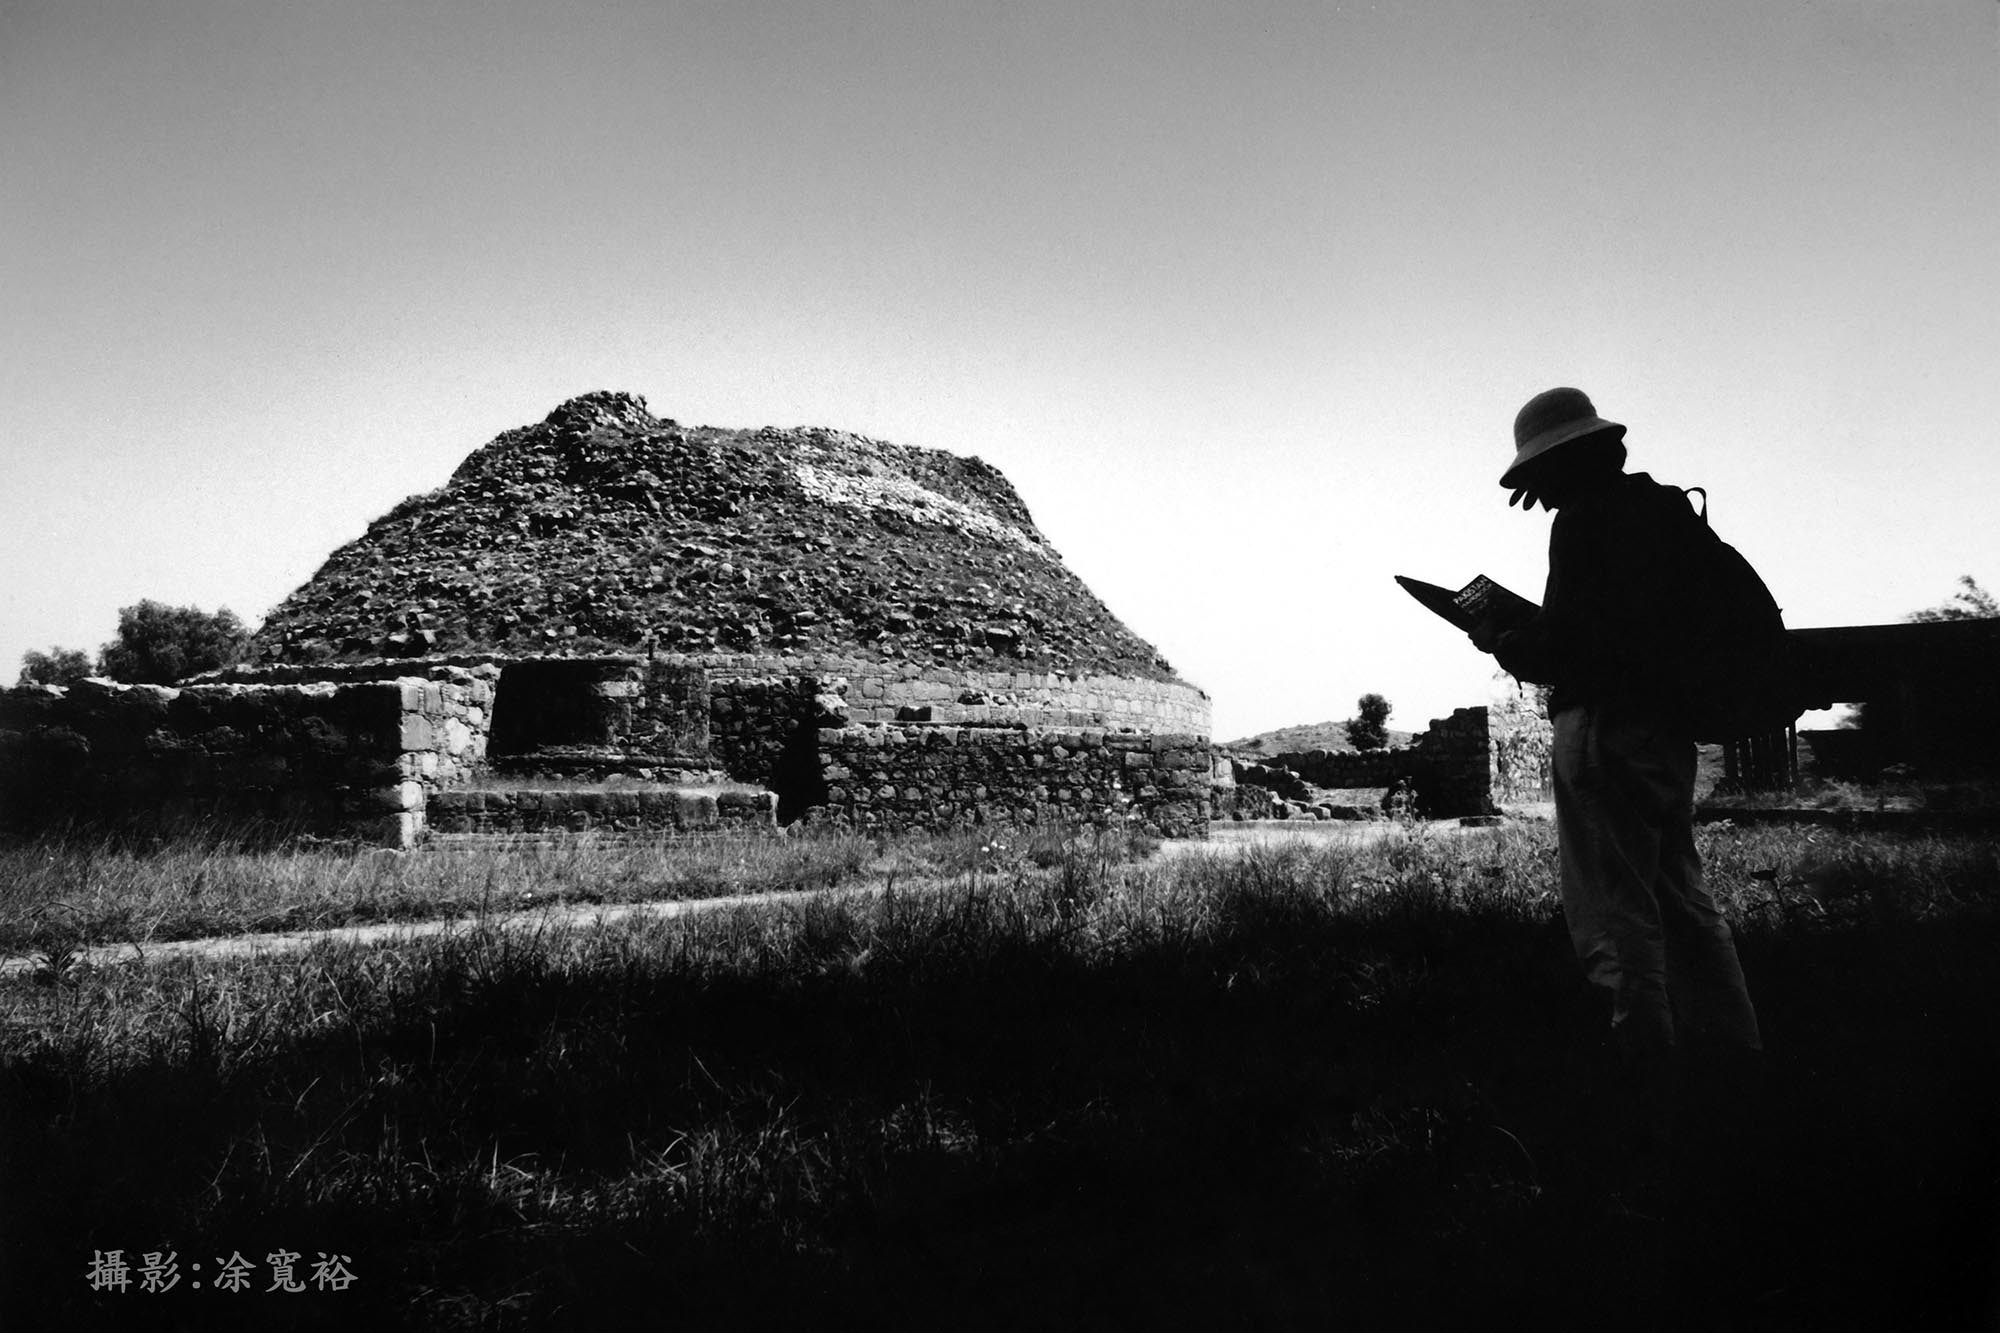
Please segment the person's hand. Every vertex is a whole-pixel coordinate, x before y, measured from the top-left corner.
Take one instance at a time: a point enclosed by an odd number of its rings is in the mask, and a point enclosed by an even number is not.
[[[1468,636],[1475,647],[1483,653],[1494,653],[1503,632],[1492,618],[1480,620],[1470,631]]]
[[[1539,494],[1525,486],[1514,490],[1509,502],[1511,508],[1517,503],[1521,504],[1525,512],[1531,512],[1539,503],[1545,508],[1550,508]]]

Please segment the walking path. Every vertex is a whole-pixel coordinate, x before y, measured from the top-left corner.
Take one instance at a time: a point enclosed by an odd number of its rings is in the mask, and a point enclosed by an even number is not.
[[[715,911],[794,906],[816,899],[847,901],[881,895],[884,883],[868,883],[839,888],[611,904],[547,904],[533,908],[471,916],[141,943],[109,943],[79,951],[76,964],[97,967],[193,955],[214,958],[270,956],[298,952],[326,943],[366,946],[401,943],[478,929],[482,925],[513,932],[609,925],[635,918],[665,920]],[[1162,843],[1154,859],[1170,860],[1193,855],[1235,855],[1251,848],[1299,843],[1323,845],[1364,845],[1394,834],[1400,826],[1387,821],[1253,821],[1215,824],[1206,840],[1173,840]],[[32,972],[44,964],[40,954],[0,958],[0,980]],[[1463,831],[1456,821],[1438,821],[1423,828],[1454,835]]]
[[[364,946],[403,943],[436,936],[470,932],[481,927],[480,916],[378,923],[322,929],[233,935],[148,943],[120,942],[80,950],[76,964],[98,967],[192,955],[214,958],[270,956],[298,952],[326,943]],[[518,932],[614,924],[631,918],[668,919],[731,908],[786,906],[821,898],[843,900],[880,895],[883,884],[864,884],[843,888],[744,894],[708,898],[646,901],[618,904],[547,904],[541,907],[489,914],[482,919],[490,928]],[[38,955],[0,958],[0,979],[37,969],[44,960]]]

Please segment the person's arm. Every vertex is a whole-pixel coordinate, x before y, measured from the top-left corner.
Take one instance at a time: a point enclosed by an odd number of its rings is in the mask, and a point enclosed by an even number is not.
[[[1502,633],[1475,631],[1475,644],[1486,637],[1500,666],[1521,680],[1550,684],[1560,675],[1570,674],[1590,656],[1589,638],[1592,604],[1600,592],[1598,575],[1604,573],[1603,551],[1593,553],[1592,528],[1585,515],[1572,511],[1558,514],[1551,530],[1548,574],[1540,611],[1526,623]]]

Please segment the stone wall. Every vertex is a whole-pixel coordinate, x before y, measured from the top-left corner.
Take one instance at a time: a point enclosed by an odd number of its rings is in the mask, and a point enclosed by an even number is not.
[[[1085,729],[981,728],[933,724],[878,724],[822,729],[817,736],[825,787],[824,818],[862,828],[942,828],[975,825],[1022,825],[1043,822],[1107,824],[1129,821],[1163,836],[1201,837],[1209,820],[1210,743],[1205,735],[1167,735]]]
[[[1428,766],[1413,746],[1362,752],[1320,750],[1285,752],[1269,756],[1263,766],[1287,770],[1315,787],[1336,788],[1386,788],[1399,778],[1419,773],[1428,774]]]
[[[379,840],[389,845],[409,847],[425,833],[427,805],[441,791],[457,787],[485,769],[495,697],[495,672],[490,668],[442,668],[429,680],[406,677],[393,682],[398,704],[397,766],[402,779],[398,787],[395,823],[378,828]]]
[[[1518,688],[1501,693],[1489,706],[1488,722],[1491,758],[1491,787],[1493,799],[1497,804],[1527,804],[1553,800],[1552,757],[1552,727],[1532,694]]]
[[[491,756],[494,771],[518,777],[553,776],[600,779],[616,773],[662,782],[713,781],[710,681],[705,670],[684,664],[620,657],[530,659],[498,663]]]
[[[1209,762],[1207,696],[1192,687],[1159,682],[1025,672],[949,673],[914,666],[895,668],[849,659],[745,658],[707,660],[711,756],[734,780],[764,784],[777,792],[781,820],[808,814],[861,827],[933,828],[976,823],[1020,824],[1049,820],[1102,821],[1122,813],[1152,828],[1197,837],[1205,827]]]
[[[28,686],[0,692],[0,823],[21,832],[77,820],[119,826],[178,826],[218,821],[264,821],[283,829],[409,846],[424,830],[424,807],[431,794],[463,781],[484,763],[493,673],[440,667],[432,679],[306,684],[216,684],[174,688],[89,681],[67,689]]]
[[[65,814],[127,823],[186,815],[267,818],[302,831],[412,846],[433,823],[449,832],[529,832],[558,828],[696,830],[712,820],[670,793],[640,798],[632,790],[559,794],[541,778],[714,785],[769,788],[782,821],[810,816],[874,828],[930,828],[972,823],[1133,820],[1162,833],[1200,836],[1209,813],[1208,697],[1194,687],[1157,681],[1030,672],[953,672],[840,658],[604,656],[571,658],[368,662],[321,669],[334,680],[302,680],[303,668],[228,673],[178,689],[91,683],[72,690],[19,689],[0,696],[0,774],[15,826],[45,825]],[[457,791],[482,773],[494,777],[477,791]]]
[[[660,658],[659,662],[697,666],[707,673],[712,686],[734,679],[809,678],[844,699],[847,720],[861,724],[918,721],[967,725],[1129,729],[1162,734],[1211,734],[1211,704],[1206,693],[1191,685],[1145,679],[1032,671],[955,671],[927,663],[883,663],[848,657],[716,655],[697,658]]]
[[[1489,742],[1489,710],[1481,706],[1457,709],[1448,718],[1433,720],[1428,730],[1412,742],[1411,748],[1422,760],[1423,771],[1410,774],[1417,787],[1418,812],[1435,818],[1490,814],[1496,809],[1492,788],[1492,760]]]
[[[635,832],[683,835],[734,830],[767,829],[775,822],[776,800],[771,792],[746,790],[628,789],[612,787],[601,789],[462,789],[436,793],[427,804],[427,820],[432,833],[529,834],[548,832]]]
[[[1208,736],[1211,703],[1200,689],[1175,682],[1023,670],[954,672],[931,664],[878,662],[844,655],[708,654],[499,659],[450,658],[454,666],[477,662],[498,669],[492,757],[495,769],[519,776],[556,775],[586,779],[616,773],[656,781],[732,780],[770,786],[779,792],[785,817],[791,818],[825,799],[816,737],[819,730],[844,726],[925,725],[1007,730],[1086,730]],[[418,666],[410,660],[385,660],[326,668],[352,679]],[[281,666],[234,673],[234,679],[296,678],[311,668]]]
[[[553,659],[499,655],[452,654],[431,658],[380,658],[346,663],[253,665],[213,673],[214,683],[263,684],[374,681],[427,673],[440,666],[463,668],[561,663],[601,679],[639,681],[648,700],[657,704],[674,672],[697,673],[710,684],[736,679],[808,677],[824,681],[846,681],[849,717],[855,722],[894,722],[905,708],[931,708],[933,721],[985,725],[1119,727],[1174,734],[1211,734],[1211,703],[1204,690],[1181,682],[1047,671],[956,671],[929,663],[893,663],[848,656],[711,653],[707,654],[613,654]]]
[[[1435,719],[1405,747],[1365,752],[1306,751],[1272,755],[1265,763],[1288,770],[1317,788],[1385,788],[1406,777],[1416,786],[1420,812],[1432,818],[1490,814],[1500,805],[1548,800],[1550,729],[1531,699],[1502,698],[1489,705],[1457,709],[1445,719]]]

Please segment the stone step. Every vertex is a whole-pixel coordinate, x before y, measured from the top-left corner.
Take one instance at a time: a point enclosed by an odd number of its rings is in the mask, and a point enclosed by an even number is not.
[[[580,832],[549,830],[534,832],[490,832],[428,833],[421,845],[429,849],[477,852],[504,851],[563,851],[658,847],[733,836],[777,836],[778,830],[758,827],[719,827],[695,830],[640,829],[636,830],[590,829]]]
[[[735,829],[756,830],[776,828],[776,794],[757,789],[692,786],[621,786],[553,788],[532,786],[463,788],[434,793],[427,802],[426,821],[432,836],[603,832],[660,835],[685,834]]]

